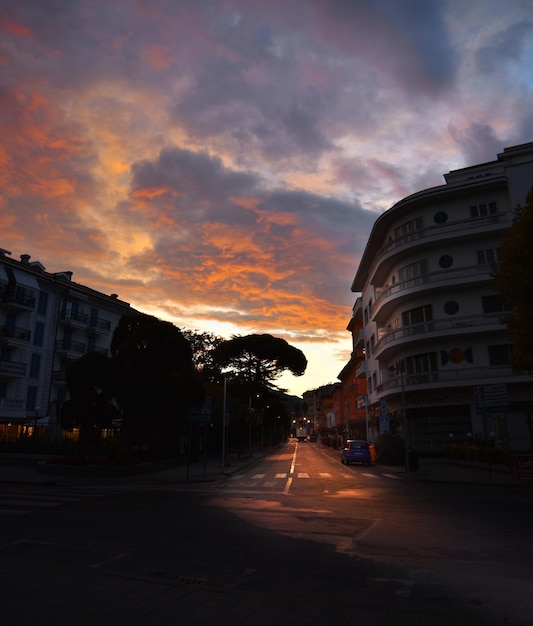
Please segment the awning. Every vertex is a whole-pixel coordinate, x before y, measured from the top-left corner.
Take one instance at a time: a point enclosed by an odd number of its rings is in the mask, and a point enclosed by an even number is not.
[[[35,277],[32,275],[22,271],[21,269],[12,268],[17,284],[22,285],[29,288],[39,290],[39,285]]]

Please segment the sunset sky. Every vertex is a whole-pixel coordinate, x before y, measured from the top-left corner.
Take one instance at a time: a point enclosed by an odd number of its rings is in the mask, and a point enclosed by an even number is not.
[[[285,339],[303,351],[310,362],[305,376],[284,375],[279,382],[295,395],[334,381],[349,358],[352,341],[346,328],[356,296],[349,290],[374,220],[379,214],[410,193],[443,183],[444,172],[495,159],[503,148],[533,140],[533,6],[530,0],[177,0],[0,0],[0,247],[10,250],[14,259],[27,252],[50,272],[73,270],[73,280],[109,294],[116,293],[134,307],[188,329],[207,330],[227,338],[234,334],[269,333]]]

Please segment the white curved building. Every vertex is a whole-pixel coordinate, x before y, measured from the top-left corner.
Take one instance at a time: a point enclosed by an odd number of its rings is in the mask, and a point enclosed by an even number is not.
[[[533,185],[533,142],[504,150],[495,161],[451,172],[444,176],[446,184],[416,193],[398,202],[376,220],[352,285],[352,291],[359,294],[353,312],[354,317],[363,316],[363,329],[354,340],[354,347],[365,347],[365,361],[359,369],[367,381],[370,411],[382,415],[381,427],[387,429],[387,419],[406,414],[408,444],[416,451],[439,452],[451,441],[495,439],[498,444],[518,448],[531,448],[531,408],[533,404],[533,379],[509,366],[511,338],[501,321],[502,307],[491,272],[492,264],[498,261],[501,243],[512,222],[513,210],[518,204],[525,204],[527,194]]]

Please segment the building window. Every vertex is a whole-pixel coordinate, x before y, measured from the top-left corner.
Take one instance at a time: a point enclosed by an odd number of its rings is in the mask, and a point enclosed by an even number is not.
[[[428,263],[427,259],[425,259],[403,267],[399,269],[398,273],[400,281],[403,282],[417,278],[422,276],[428,273]]]
[[[451,267],[453,264],[453,258],[449,255],[442,255],[439,260],[439,266],[443,268],[443,269],[447,269]]]
[[[44,292],[40,292],[39,295],[37,312],[39,315],[46,316],[47,312],[48,304],[48,293]]]
[[[27,391],[26,398],[26,402],[25,411],[35,411],[37,406],[36,402],[37,398],[37,386],[28,386]]]
[[[511,361],[512,353],[512,345],[502,345],[488,346],[489,364],[493,366],[509,365]]]
[[[510,308],[506,306],[499,295],[490,295],[488,296],[483,296],[482,301],[483,313],[487,314],[496,313],[502,313],[510,310]]]
[[[6,398],[7,396],[7,383],[3,381],[0,381],[0,399]]]
[[[495,262],[500,262],[500,256],[501,248],[495,248],[497,249],[492,249],[478,250],[476,254],[477,256],[477,263],[481,265],[492,264]]]
[[[485,203],[477,205],[470,206],[470,213],[472,218],[484,217],[489,215],[493,215],[497,213],[497,206],[495,202],[488,202],[490,203]]]
[[[367,377],[367,388],[369,393],[372,393],[373,389],[372,384],[372,380],[370,376],[368,379]]]
[[[403,238],[408,240],[419,237],[423,228],[423,219],[424,218],[420,217],[403,224],[395,229],[395,237],[398,239]]]
[[[432,309],[431,305],[424,305],[426,306],[419,307],[403,312],[402,313],[402,322],[403,326],[410,326],[424,323],[432,320]]]
[[[430,382],[436,377],[437,367],[437,353],[431,352],[411,356],[405,358],[405,367],[408,380],[408,384],[416,384]]]
[[[442,211],[438,211],[434,216],[434,222],[437,224],[442,224],[446,222],[448,218],[448,214],[446,212]]]
[[[44,323],[40,322],[36,322],[35,327],[33,344],[36,346],[43,346],[44,336]]]
[[[445,313],[449,315],[455,315],[459,310],[459,304],[455,301],[449,301],[445,303],[444,308]]]
[[[38,378],[40,371],[41,355],[36,353],[31,354],[30,369],[29,375],[33,378]]]

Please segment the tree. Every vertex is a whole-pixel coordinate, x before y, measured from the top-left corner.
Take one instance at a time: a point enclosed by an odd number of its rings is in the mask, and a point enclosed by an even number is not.
[[[515,210],[512,226],[504,241],[500,254],[500,263],[494,267],[493,272],[502,300],[510,311],[504,315],[504,320],[512,334],[513,344],[512,365],[518,369],[533,373],[533,186],[527,197],[527,201],[525,206],[518,205]]]
[[[103,428],[111,426],[112,421],[118,414],[116,408],[112,403],[113,395],[111,384],[112,378],[112,362],[106,355],[94,352],[89,353],[70,363],[65,372],[66,380],[70,395],[70,399],[61,406],[61,421],[63,428],[71,428],[75,426],[79,426],[78,448],[77,453],[80,458],[86,457],[95,434]]]
[[[114,388],[119,406],[123,414],[123,425],[133,445],[140,446],[148,445],[159,457],[175,453],[179,433],[187,418],[190,403],[201,403],[202,387],[193,365],[192,350],[189,342],[177,327],[172,324],[144,314],[135,314],[122,317],[114,333],[111,344],[114,376]]]
[[[183,336],[189,341],[192,351],[193,364],[205,382],[216,383],[221,383],[221,375],[220,368],[214,361],[213,356],[214,350],[218,345],[224,341],[221,337],[209,332],[195,331],[182,329]]]
[[[279,389],[273,382],[285,371],[289,371],[298,376],[304,375],[307,365],[307,360],[302,351],[292,346],[283,339],[274,337],[268,334],[252,334],[245,336],[235,336],[231,339],[222,342],[214,349],[213,356],[214,361],[222,368],[230,368],[229,377],[233,382],[237,382],[249,388],[256,388]]]

